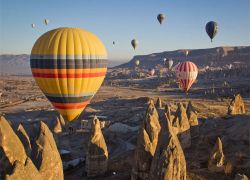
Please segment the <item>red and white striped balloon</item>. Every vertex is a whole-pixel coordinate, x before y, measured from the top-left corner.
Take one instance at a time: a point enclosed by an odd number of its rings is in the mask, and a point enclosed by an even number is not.
[[[180,84],[180,88],[181,88],[186,92],[190,89],[192,85],[195,81],[197,77],[198,73],[198,69],[196,65],[192,62],[190,61],[187,61],[180,63],[175,66],[175,71],[177,80]]]

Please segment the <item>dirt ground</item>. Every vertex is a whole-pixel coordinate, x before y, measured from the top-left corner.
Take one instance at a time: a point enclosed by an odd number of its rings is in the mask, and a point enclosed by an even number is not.
[[[110,121],[112,125],[117,122],[123,123],[132,127],[140,127],[147,106],[145,102],[145,97],[149,97],[155,100],[160,97],[164,104],[170,104],[174,112],[177,102],[188,102],[190,99],[198,112],[199,121],[199,125],[198,129],[191,130],[192,136],[192,146],[184,151],[187,162],[187,167],[189,174],[189,179],[218,179],[215,177],[221,177],[221,179],[231,179],[235,173],[244,173],[250,177],[250,98],[248,93],[243,96],[246,111],[246,115],[231,117],[227,117],[227,109],[232,96],[224,97],[220,98],[203,94],[207,87],[203,84],[192,89],[188,95],[174,87],[168,87],[160,86],[156,88],[143,88],[135,86],[131,82],[131,86],[122,86],[123,82],[118,86],[111,86],[106,83],[103,85],[77,121],[70,124],[75,130],[79,129],[81,120],[85,119],[89,120],[91,115],[107,116],[106,121]],[[44,96],[35,83],[32,77],[28,76],[2,76],[0,82],[0,92],[2,92],[0,106],[0,112],[16,127],[18,123],[23,122],[26,129],[28,129],[28,133],[32,133],[32,128],[31,124],[37,123],[42,120],[46,122],[49,126],[52,129],[58,114]],[[109,154],[109,171],[106,176],[100,179],[129,179],[131,164],[133,157],[133,150],[136,144],[137,131],[132,131],[128,133],[112,133],[107,126],[103,131],[108,146]],[[222,137],[224,151],[227,161],[235,165],[229,177],[219,173],[210,173],[207,169],[207,159],[217,137]],[[77,158],[85,156],[89,134],[88,132],[84,132],[76,131],[73,135],[63,134],[59,137],[58,148],[70,150],[72,154],[71,159]],[[65,180],[75,179],[84,179],[84,164],[78,168],[65,172]],[[118,164],[117,159],[121,159]],[[241,156],[237,157],[240,152]],[[250,81],[246,79],[246,83]]]

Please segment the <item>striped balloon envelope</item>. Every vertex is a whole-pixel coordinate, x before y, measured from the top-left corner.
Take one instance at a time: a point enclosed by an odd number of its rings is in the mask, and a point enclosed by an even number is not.
[[[192,85],[195,81],[197,77],[198,73],[198,69],[197,67],[193,62],[189,61],[185,61],[185,62],[180,63],[175,66],[175,70],[177,81],[178,82],[180,86],[178,86],[186,92],[190,89]]]
[[[90,32],[77,28],[58,28],[45,33],[36,41],[32,49],[30,60],[31,70],[37,84],[48,99],[66,120],[71,121],[77,119],[82,112],[100,87],[105,77],[107,69],[107,53],[105,47],[98,37]]]

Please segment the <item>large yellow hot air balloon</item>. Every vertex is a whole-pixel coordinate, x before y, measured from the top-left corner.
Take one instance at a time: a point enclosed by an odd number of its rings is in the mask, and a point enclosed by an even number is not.
[[[107,68],[107,55],[106,50],[99,38],[90,32],[77,28],[59,28],[50,31],[42,35],[34,44],[31,54],[31,65],[32,73],[38,85],[45,95],[66,120],[71,121],[76,119],[81,113],[94,95],[100,87],[104,79]]]

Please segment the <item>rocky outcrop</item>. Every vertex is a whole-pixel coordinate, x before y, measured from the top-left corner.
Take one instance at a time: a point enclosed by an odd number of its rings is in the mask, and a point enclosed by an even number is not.
[[[43,180],[43,179],[38,171],[31,160],[28,158],[27,157],[25,164],[21,163],[22,162],[16,161],[14,163],[13,171],[10,175],[6,175],[6,180]]]
[[[60,180],[64,178],[63,173],[63,168],[62,163],[59,152],[58,152],[56,144],[52,133],[49,129],[47,125],[41,121],[40,126],[40,132],[33,149],[32,152],[33,161],[35,164],[41,175],[43,179],[58,180]]]
[[[62,127],[66,126],[66,123],[64,119],[60,113],[59,118],[59,120],[61,124]]]
[[[248,180],[248,177],[246,175],[242,174],[236,174],[234,178],[234,180]]]
[[[23,124],[19,124],[17,131],[17,134],[23,145],[25,149],[27,155],[29,156],[31,155],[31,151],[32,149],[29,137],[24,128],[22,125]]]
[[[186,162],[184,154],[182,148],[178,139],[176,135],[173,131],[170,123],[168,118],[166,116],[166,121],[163,122],[161,130],[159,137],[159,139],[150,170],[150,178],[151,180],[158,179],[171,180],[186,180]]]
[[[223,151],[222,143],[220,138],[218,137],[215,145],[214,146],[209,158],[208,163],[208,170],[212,171],[213,172],[220,172],[224,170],[225,158]]]
[[[237,94],[232,100],[228,108],[228,114],[230,115],[245,114],[245,108],[244,104],[243,99],[240,94]]]
[[[131,179],[148,179],[149,177],[149,173],[152,160],[154,155],[158,140],[158,135],[160,131],[161,128],[159,122],[159,117],[156,109],[152,100],[147,109],[142,126],[139,131],[139,133],[137,139],[137,146],[135,152],[135,157],[134,163],[132,168]]]
[[[182,148],[187,148],[191,146],[191,142],[190,127],[188,119],[186,112],[186,109],[184,108],[182,103],[178,103],[176,113],[175,111],[175,116],[172,122],[173,130],[176,134],[177,134],[182,146]]]
[[[93,177],[97,176],[104,175],[107,170],[108,162],[108,152],[106,143],[103,135],[101,130],[100,123],[96,116],[95,116],[93,120],[92,121],[92,126],[90,138],[88,143],[88,147],[86,157],[86,168],[87,176],[89,177]]]
[[[162,102],[159,96],[156,103],[156,107],[158,108],[162,108]]]
[[[167,118],[170,122],[170,123],[172,126],[173,118],[171,115],[171,109],[169,104],[166,104],[165,109],[165,113],[167,117]]]
[[[17,161],[21,163],[21,164],[25,164],[27,157],[25,150],[22,143],[21,142],[18,137],[14,132],[13,130],[5,118],[2,116],[0,119],[0,167],[0,176],[4,176],[11,173],[15,162]]]
[[[190,126],[197,126],[198,124],[198,119],[197,110],[196,112],[193,106],[191,101],[189,101],[188,104],[186,112],[189,122]]]
[[[56,134],[58,134],[62,132],[62,130],[61,123],[59,118],[57,118],[56,121],[55,125],[53,129],[53,132]]]

